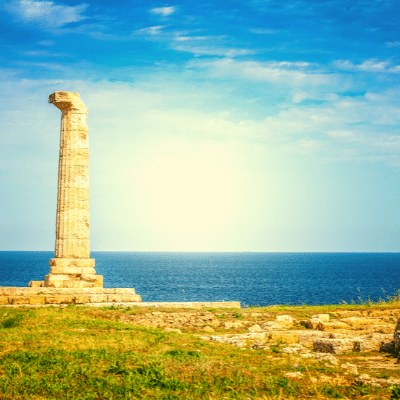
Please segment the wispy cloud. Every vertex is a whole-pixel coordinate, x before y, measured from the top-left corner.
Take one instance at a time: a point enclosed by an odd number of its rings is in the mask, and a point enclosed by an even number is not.
[[[397,41],[393,42],[386,42],[386,46],[389,47],[400,47],[400,41]]]
[[[228,58],[225,59],[201,61],[197,63],[198,66],[208,69],[213,76],[234,76],[245,79],[258,81],[282,83],[288,86],[310,86],[333,85],[337,84],[340,79],[336,74],[323,72],[315,65],[305,62],[279,62],[273,61],[269,62],[243,61],[239,61]]]
[[[250,32],[257,34],[275,34],[282,33],[282,31],[278,30],[271,29],[253,28],[254,29],[250,29]]]
[[[159,34],[164,27],[163,25],[157,25],[159,26],[154,26],[141,29],[135,31],[135,34],[146,35],[155,35]]]
[[[207,36],[177,36],[173,39],[176,41],[192,41],[205,40],[209,40],[214,38],[215,37]]]
[[[175,7],[169,6],[171,7],[164,7],[154,8],[149,11],[153,14],[161,15],[165,17],[170,15],[174,13],[176,11],[176,7]]]
[[[375,59],[367,60],[360,64],[355,64],[348,60],[338,60],[334,62],[334,67],[344,70],[354,71],[377,72],[400,73],[400,66],[395,66],[388,61],[382,61]]]
[[[75,6],[67,6],[58,4],[52,1],[17,0],[13,0],[11,3],[5,6],[5,10],[17,23],[32,24],[45,28],[59,28],[69,23],[78,22],[88,18],[88,17],[83,14],[88,6],[87,4],[82,4]]]
[[[70,54],[62,53],[55,53],[45,50],[34,50],[30,51],[24,51],[20,53],[30,57],[71,57],[71,55]]]
[[[173,45],[174,50],[191,53],[197,56],[208,55],[212,56],[233,57],[247,55],[255,54],[255,50],[245,49],[239,49],[222,47],[209,45],[200,46],[182,45]]]
[[[44,41],[39,41],[38,44],[44,46],[51,46],[55,45],[55,41],[51,40],[42,40]]]

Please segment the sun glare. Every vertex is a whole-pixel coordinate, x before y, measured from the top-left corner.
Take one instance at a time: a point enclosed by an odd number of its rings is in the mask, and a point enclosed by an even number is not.
[[[229,199],[228,176],[210,161],[200,157],[185,157],[165,158],[159,161],[148,173],[147,182],[149,186],[150,201],[156,219],[164,225],[171,229],[187,231],[196,231],[205,229],[215,225],[224,217]]]

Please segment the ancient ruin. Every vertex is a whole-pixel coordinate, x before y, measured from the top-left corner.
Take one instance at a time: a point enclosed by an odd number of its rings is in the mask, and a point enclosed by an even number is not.
[[[87,115],[88,111],[79,94],[63,91],[57,91],[49,96],[49,102],[61,110],[61,127],[56,224],[55,258],[50,260],[50,272],[43,281],[31,281],[28,287],[0,287],[0,306],[13,306],[24,305],[39,306],[59,304],[66,304],[109,305],[113,304],[157,307],[162,306],[194,308],[210,307],[214,308],[223,307],[240,308],[240,302],[204,302],[142,303],[140,295],[136,294],[134,288],[103,288],[103,276],[95,274],[95,260],[90,257],[89,210],[89,157]]]
[[[103,277],[95,274],[95,260],[90,258],[89,211],[89,154],[87,116],[88,110],[77,93],[59,91],[49,95],[49,101],[62,111],[58,179],[55,258],[50,260],[50,272],[45,278],[44,282],[31,282],[30,286],[52,287],[59,288],[76,288],[103,287]]]

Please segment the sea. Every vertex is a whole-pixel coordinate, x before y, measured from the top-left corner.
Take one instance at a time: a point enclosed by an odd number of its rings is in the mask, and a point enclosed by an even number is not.
[[[274,305],[307,305],[353,303],[359,304],[371,301],[387,300],[389,296],[395,295],[400,288],[400,253],[295,253],[211,252],[92,252],[90,257],[95,259],[97,273],[104,276],[104,287],[135,288],[136,292],[142,296],[142,301],[151,302],[210,301],[240,301],[243,307]],[[42,252],[0,251],[0,286],[17,286],[26,287],[31,280],[42,280],[49,271],[49,259],[54,257],[54,252]]]

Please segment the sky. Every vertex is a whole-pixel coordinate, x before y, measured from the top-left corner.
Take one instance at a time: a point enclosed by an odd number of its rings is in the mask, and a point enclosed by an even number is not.
[[[400,78],[400,3],[396,0],[310,0],[140,1],[50,1],[16,0],[0,2],[0,250],[54,251],[60,119],[62,113],[48,102],[48,95],[59,90],[79,93],[88,110],[90,153],[90,213],[91,251],[227,251],[278,252],[400,252],[400,233],[400,105],[399,100]]]

